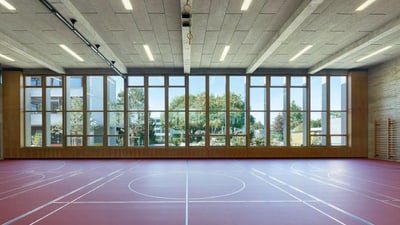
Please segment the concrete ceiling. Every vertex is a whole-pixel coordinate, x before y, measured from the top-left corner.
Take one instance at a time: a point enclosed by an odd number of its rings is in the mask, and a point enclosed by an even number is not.
[[[115,62],[115,66],[123,73],[132,68],[177,68],[190,73],[190,69],[205,68],[240,68],[252,73],[258,69],[271,68],[295,68],[308,69],[313,73],[326,69],[342,69],[365,68],[387,61],[400,56],[400,0],[377,0],[362,12],[354,10],[366,0],[253,0],[248,11],[241,11],[242,0],[190,0],[192,17],[190,29],[183,28],[181,14],[185,0],[131,0],[133,7],[132,11],[125,10],[121,0],[49,0],[53,7],[66,18],[75,18],[77,22],[74,27],[92,43],[100,45],[99,51],[107,58]],[[109,68],[109,66],[38,0],[6,0],[17,9],[13,12],[0,5],[0,54],[16,60],[12,62],[0,57],[1,66],[27,69],[46,68],[61,74],[67,69],[86,68]],[[83,58],[85,62],[79,62],[58,46],[64,43]],[[393,47],[384,52],[361,62],[356,62],[360,58],[389,45]],[[295,61],[288,61],[308,44],[314,46]],[[154,56],[154,61],[150,61],[145,53],[144,44],[149,46]],[[230,49],[224,61],[220,63],[220,57],[225,46],[230,44]],[[185,40],[187,30],[191,30],[192,37],[191,41]]]

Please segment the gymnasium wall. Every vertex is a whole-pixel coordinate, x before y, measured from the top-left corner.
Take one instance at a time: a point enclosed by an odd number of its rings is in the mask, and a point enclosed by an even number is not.
[[[369,109],[368,127],[369,157],[374,157],[374,124],[376,120],[379,121],[386,120],[389,118],[395,121],[400,121],[400,58],[376,66],[369,70],[368,81],[368,104],[369,102],[368,111]]]
[[[78,147],[66,147],[54,148],[38,147],[31,148],[23,147],[23,87],[22,83],[23,73],[20,71],[8,71],[3,74],[3,97],[4,158],[8,159],[17,158],[293,158],[312,158],[353,157],[364,158],[368,156],[368,75],[365,71],[350,71],[348,75],[349,76],[348,89],[349,93],[348,104],[348,135],[349,145],[344,147],[335,146],[289,147],[212,147],[159,148],[123,148],[95,147],[88,148]]]

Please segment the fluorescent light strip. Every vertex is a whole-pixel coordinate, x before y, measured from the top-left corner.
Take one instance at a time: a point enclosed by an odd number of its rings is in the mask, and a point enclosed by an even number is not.
[[[366,1],[358,7],[355,11],[361,11],[365,9],[369,6],[374,2],[377,0],[368,0]]]
[[[13,11],[17,9],[16,8],[5,0],[0,0],[0,4],[2,5],[9,10]]]
[[[393,46],[388,46],[384,48],[383,48],[372,53],[357,60],[356,62],[360,62],[366,59],[376,55],[391,48]]]
[[[132,4],[131,4],[130,0],[122,0],[122,2],[126,10],[133,10]]]
[[[154,61],[154,58],[150,49],[148,45],[143,45],[143,46],[150,61]]]
[[[252,0],[243,0],[242,7],[241,5],[241,10],[244,11],[248,10],[248,9],[250,5]]]
[[[224,61],[226,56],[229,51],[230,47],[231,46],[227,45],[224,47],[224,49],[221,55],[220,60],[221,62]]]
[[[0,58],[1,57],[10,61],[14,62],[15,60],[9,57],[2,54],[0,54]]]
[[[314,46],[311,45],[307,45],[307,46],[294,56],[288,61],[293,61],[297,59],[298,57],[302,55],[311,48]]]
[[[83,62],[84,60],[77,54],[65,45],[63,44],[58,45],[65,50],[67,52],[78,60],[78,61]]]

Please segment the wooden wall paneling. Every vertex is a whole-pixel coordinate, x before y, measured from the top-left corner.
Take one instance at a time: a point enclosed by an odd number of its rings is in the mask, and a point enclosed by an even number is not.
[[[2,94],[3,102],[3,132],[4,142],[3,146],[4,152],[4,158],[14,158],[25,157],[19,154],[19,150],[21,147],[21,132],[24,131],[20,128],[24,125],[21,123],[22,117],[21,99],[22,97],[22,72],[18,71],[3,71],[3,96]]]
[[[368,73],[363,71],[364,72],[349,72],[349,99],[348,124],[349,146],[352,152],[355,156],[362,157],[368,157]]]

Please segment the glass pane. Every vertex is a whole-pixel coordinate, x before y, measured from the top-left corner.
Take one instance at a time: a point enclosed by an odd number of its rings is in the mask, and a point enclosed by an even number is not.
[[[128,86],[144,86],[144,78],[143,76],[139,76],[135,75],[136,76],[128,76]]]
[[[246,134],[246,112],[242,111],[243,112],[230,112],[230,134],[237,135],[242,135]]]
[[[82,135],[83,133],[83,112],[67,112],[66,117],[66,131],[67,135]]]
[[[270,109],[273,110],[286,110],[286,88],[270,88],[270,103],[271,101]]]
[[[63,136],[63,127],[62,112],[58,112],[54,113],[55,112],[46,113],[46,146],[62,146]]]
[[[124,113],[122,112],[108,112],[108,134],[109,136],[108,141],[108,146],[123,146],[124,142],[124,136],[125,132],[124,123]]]
[[[144,110],[145,101],[144,88],[128,88],[128,109],[131,110]]]
[[[148,99],[149,97],[148,106],[149,110],[164,110],[165,108],[165,88],[148,88]]]
[[[250,85],[253,86],[265,86],[266,84],[266,78],[263,76],[258,77],[256,76],[251,76],[250,79]]]
[[[210,85],[209,90],[210,88],[209,101],[209,109],[212,110],[225,110],[226,108],[226,94],[225,96],[226,81],[224,76],[211,76],[210,79]]]
[[[112,147],[113,146],[123,146],[124,140],[124,135],[119,135],[117,136],[109,136],[108,139],[108,146]]]
[[[62,110],[63,104],[62,88],[46,88],[46,110],[49,111],[58,111]]]
[[[307,103],[307,89],[305,88],[291,88],[290,91],[290,110],[293,111],[299,111],[306,110],[307,108],[306,101]]]
[[[345,135],[347,132],[346,112],[331,112],[330,115],[330,133],[333,134],[340,134]]]
[[[346,91],[346,77],[344,76],[331,76],[330,79],[330,109],[333,110],[346,110],[347,105],[346,107],[347,102],[346,100],[347,96]]]
[[[27,146],[40,147],[42,146],[42,113],[36,112],[28,112],[26,113],[25,114],[25,135],[26,139],[25,140],[25,145]]]
[[[28,86],[41,86],[42,82],[41,81],[41,76],[25,76],[25,85]]]
[[[331,136],[331,145],[334,146],[346,146],[346,136]]]
[[[267,124],[266,117],[266,112],[250,112],[250,145],[253,146],[265,146],[266,144],[266,137],[267,137],[266,133],[265,124]]]
[[[214,136],[210,135],[210,146],[226,146],[226,137],[224,136]]]
[[[75,136],[71,137],[67,137],[67,146],[83,146],[83,137],[81,136]]]
[[[183,112],[169,112],[169,136],[168,134],[169,140],[169,144],[172,146],[185,146],[185,113]]]
[[[159,112],[149,112],[149,134],[148,138],[149,142],[149,146],[165,146],[165,119],[164,115]]]
[[[62,76],[47,76],[46,79],[46,86],[60,86],[61,88],[62,84]]]
[[[125,131],[124,124],[124,113],[122,112],[108,112],[108,133],[106,134],[111,135],[123,135]]]
[[[270,79],[271,83],[270,86],[285,86],[286,84],[286,76],[271,76]]]
[[[326,146],[326,136],[311,136],[311,145],[314,146]]]
[[[287,125],[286,118],[286,113],[284,112],[271,112],[270,115],[271,128],[270,135],[271,146],[285,146],[286,144],[286,123]]]
[[[311,78],[310,76],[310,109],[313,110],[326,110],[326,106],[327,98],[326,100],[327,93],[326,78],[325,76],[317,77],[312,76]]]
[[[304,76],[292,76],[290,79],[290,85],[293,86],[306,86],[306,77]]]
[[[107,79],[107,106],[108,110],[123,110],[124,108],[124,80],[122,77],[118,76],[108,76]]]
[[[179,111],[185,110],[185,88],[169,88],[169,110],[173,110],[176,111],[181,110]]]
[[[205,134],[206,122],[206,113],[205,111],[201,111],[199,112],[189,112],[189,129],[190,135],[203,135]],[[200,138],[200,140],[197,139],[199,138],[194,138],[196,142],[197,141],[204,140],[203,138]]]
[[[267,106],[266,95],[266,89],[264,88],[250,88],[250,109],[253,110],[266,110]]]
[[[205,92],[205,77],[203,76],[193,76],[189,77],[189,110],[205,110],[206,101]]]
[[[88,128],[87,134],[90,135],[103,135],[104,133],[104,113],[102,112],[88,112],[87,115],[87,130]]]
[[[245,110],[246,108],[246,77],[242,76],[231,76],[230,79],[230,109],[233,110]]]
[[[152,86],[164,86],[164,76],[149,76],[148,78],[149,84],[147,85]]]
[[[144,112],[131,112],[130,114],[129,112],[128,125],[129,129],[128,131],[129,141],[128,145],[131,146],[144,146],[145,130],[145,123]]]
[[[306,113],[304,112],[291,112],[290,115],[290,128],[291,136],[290,145],[293,146],[302,146],[306,145],[307,141],[306,139],[307,135],[305,133],[307,129],[306,128],[306,123],[303,121],[306,121]]]
[[[25,110],[30,111],[41,111],[42,109],[42,100],[43,102],[42,95],[42,89],[40,88],[25,88]]]
[[[88,136],[87,139],[87,143],[88,141],[87,145],[90,146],[103,146],[104,144],[104,137],[102,136]]]
[[[199,130],[198,134],[192,135],[189,136],[189,145],[192,146],[205,146],[205,137],[204,132],[200,132]]]
[[[83,86],[82,80],[83,78],[79,76],[69,76],[68,75],[66,84],[67,96],[66,102],[67,104],[67,110],[82,110],[83,108]]]
[[[169,79],[169,86],[185,86],[185,77],[183,76],[170,76]]]
[[[230,146],[246,146],[246,136],[232,136],[230,139]]]
[[[310,115],[310,134],[313,135],[326,135],[327,133],[327,113],[325,112],[311,112]]]
[[[226,133],[226,118],[225,120],[226,113],[224,112],[210,112],[209,115],[209,120],[210,134],[218,134],[222,135]]]
[[[88,77],[87,78],[87,110],[104,110],[103,105],[104,98],[103,91],[103,77],[101,76],[90,76]]]

